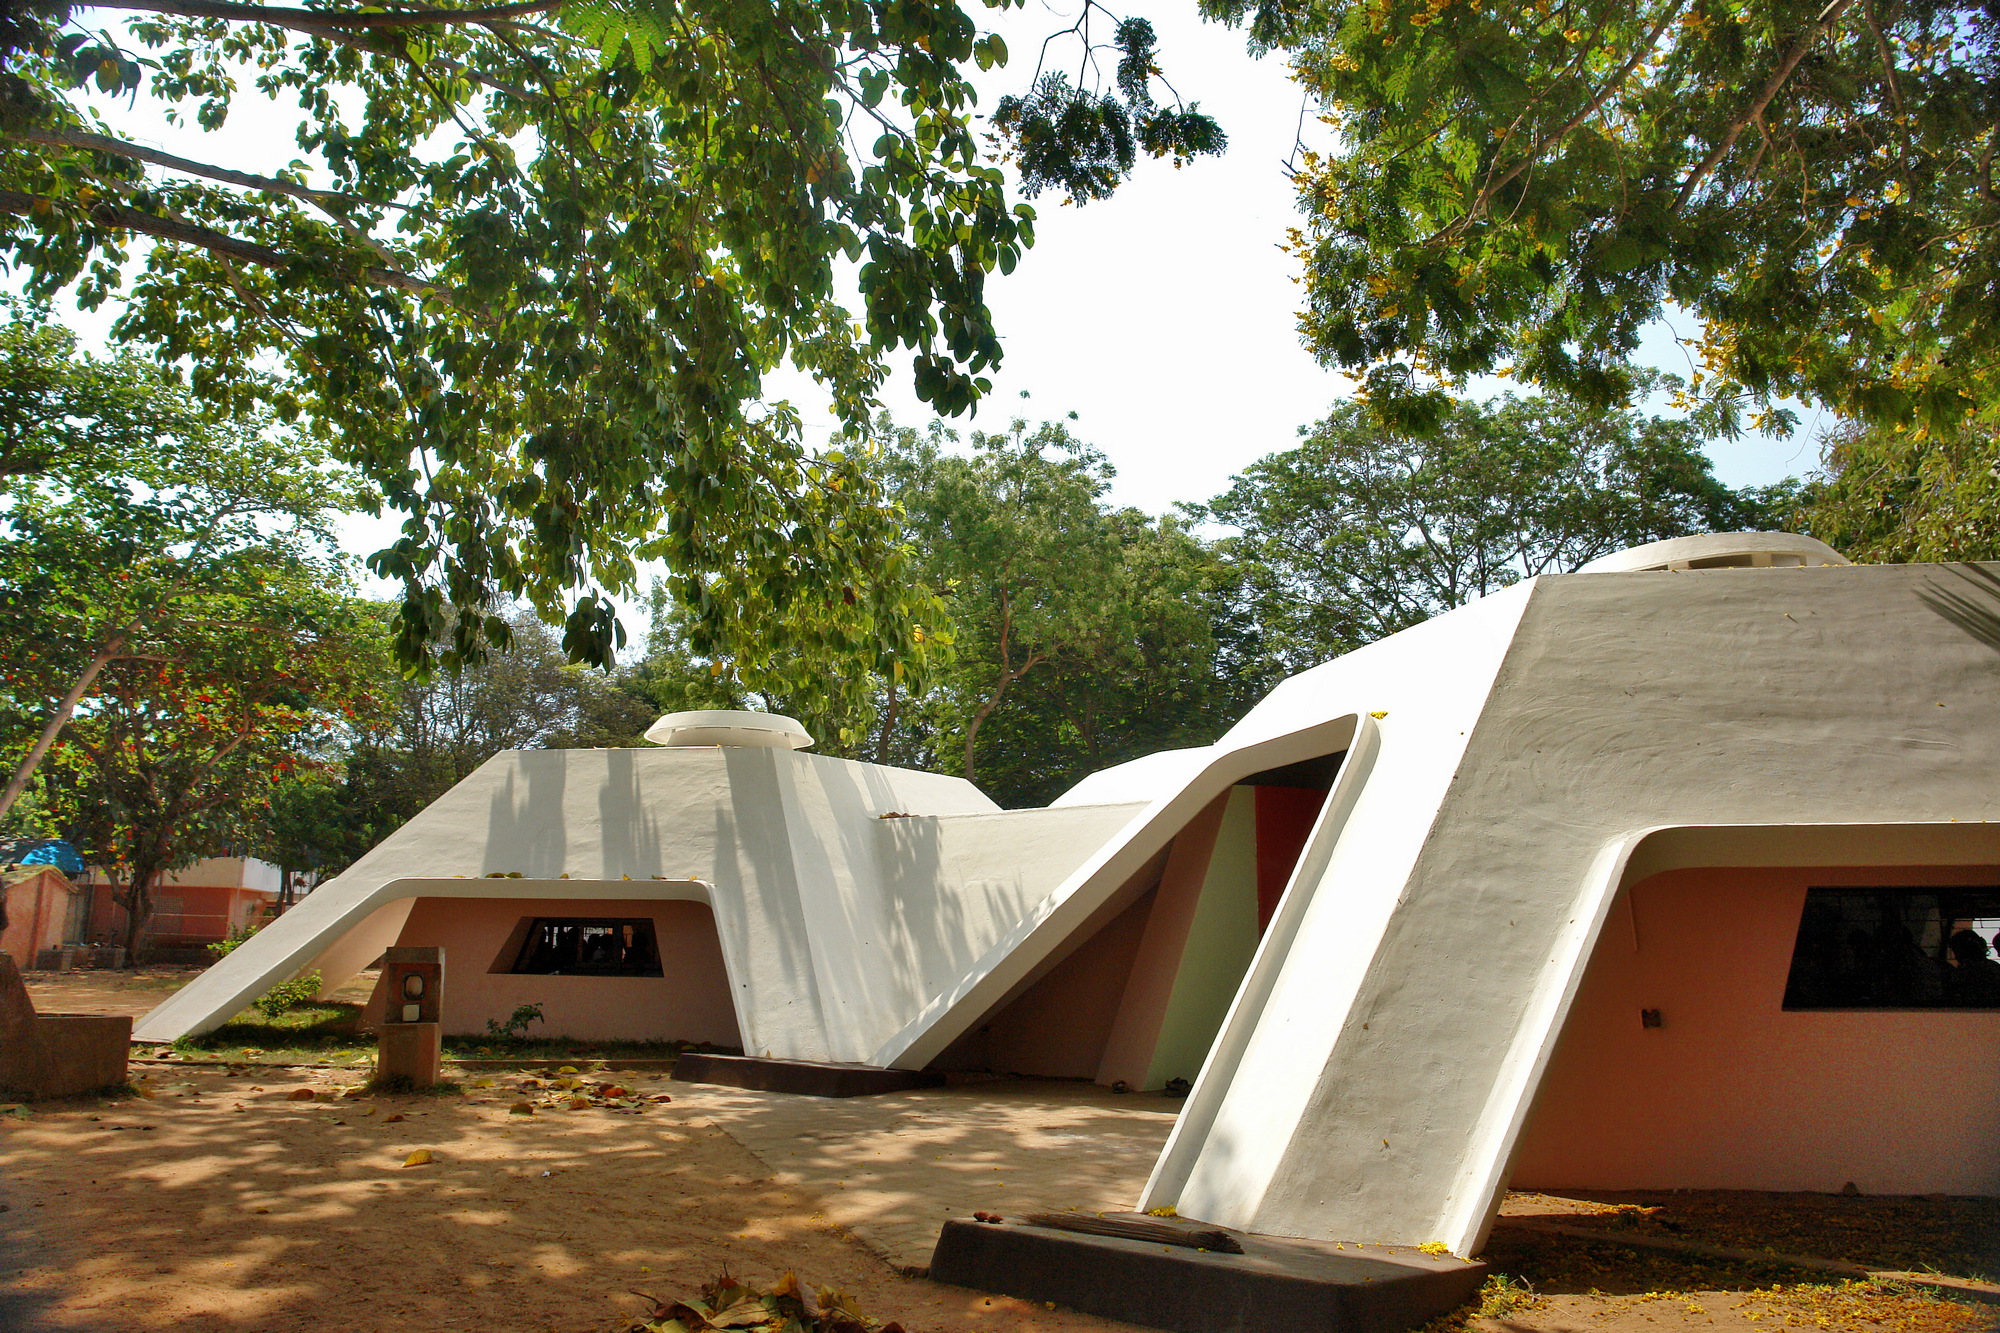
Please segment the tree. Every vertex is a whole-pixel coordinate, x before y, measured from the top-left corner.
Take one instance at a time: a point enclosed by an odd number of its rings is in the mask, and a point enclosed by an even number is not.
[[[390,649],[394,608],[373,603],[353,629],[352,652],[378,706],[324,735],[321,747],[272,788],[251,829],[241,835],[263,858],[315,881],[342,870],[494,755],[516,749],[638,746],[657,711],[635,687],[633,667],[610,673],[568,662],[552,630],[525,609],[512,613],[509,647],[453,672],[412,679],[394,669]]]
[[[348,596],[337,566],[293,561],[266,566],[260,587],[209,606],[183,628],[171,658],[123,659],[106,669],[90,706],[60,742],[75,757],[77,825],[87,853],[114,881],[113,898],[125,910],[127,955],[136,965],[159,874],[243,844],[249,825],[277,783],[309,757],[317,740],[376,704],[369,691],[380,680],[365,652],[356,653],[367,606]]]
[[[1119,544],[1100,516],[1098,500],[1109,484],[1110,466],[1057,422],[1030,429],[1019,419],[1007,433],[972,433],[970,458],[948,454],[940,447],[949,437],[939,427],[927,437],[907,437],[911,453],[892,462],[892,490],[911,529],[925,540],[919,557],[924,578],[949,599],[959,659],[953,682],[964,703],[961,775],[975,779],[979,730],[1020,680],[1060,656],[1086,654],[1101,645],[1118,600]]]
[[[870,582],[867,533],[887,521],[857,469],[807,452],[791,408],[759,404],[764,376],[787,360],[824,385],[845,422],[862,429],[891,353],[908,353],[918,396],[949,415],[972,407],[1000,355],[983,289],[1032,243],[1033,210],[1007,202],[1001,169],[983,160],[966,70],[1006,59],[955,0],[697,0],[672,6],[619,0],[539,0],[460,7],[282,6],[239,0],[115,0],[134,15],[118,33],[72,26],[67,4],[27,0],[0,29],[0,241],[38,295],[69,289],[87,306],[112,297],[136,239],[150,246],[115,331],[191,368],[198,393],[237,407],[254,398],[311,423],[405,515],[404,536],[370,565],[406,587],[398,644],[406,662],[457,665],[505,643],[509,597],[560,623],[572,658],[609,666],[623,638],[607,595],[632,592],[640,561],[669,562],[703,651],[789,653],[809,686],[831,599],[849,623],[838,638],[880,634],[889,654],[904,631],[880,598],[847,596]],[[221,163],[150,148],[119,121],[141,93],[157,99],[179,124],[213,131],[256,99],[295,102],[299,163]],[[1154,106],[1151,31],[1120,31],[1147,152],[1185,155],[1203,118]],[[835,299],[842,264],[858,264],[859,318]],[[759,593],[755,617],[735,594]]]
[[[1902,563],[2000,559],[2000,436],[1990,412],[1943,436],[1847,422],[1829,434],[1821,469],[1808,479],[1792,517],[1797,526],[1861,562]]]
[[[958,771],[1007,803],[1044,802],[1090,770],[1166,744],[1206,743],[1227,723],[1217,719],[1240,692],[1218,682],[1217,618],[1225,611],[1227,574],[1180,519],[1156,519],[1103,502],[1113,473],[1102,455],[1074,437],[1065,424],[1016,421],[1006,433],[971,433],[969,455],[949,450],[956,438],[939,423],[926,434],[878,423],[888,490],[901,509],[915,575],[943,598],[952,642],[921,696],[897,695],[891,681],[877,719],[875,757]]]
[[[1119,538],[1120,554],[1113,599],[1090,639],[1021,678],[982,729],[981,786],[1008,806],[1043,806],[1089,773],[1158,751],[1212,743],[1275,682],[1257,659],[1254,629],[1244,621],[1241,574],[1175,515],[1152,519],[1133,510],[1106,508],[1101,519]],[[954,671],[941,671],[941,697],[950,697]]]
[[[1449,410],[1441,389],[1510,364],[1516,377],[1596,406],[1629,400],[1639,331],[1673,308],[1699,319],[1701,372],[1689,389],[1713,430],[1735,430],[1745,407],[1765,426],[1790,425],[1777,401],[1795,394],[1862,421],[1946,432],[2000,391],[2000,199],[1992,174],[2000,129],[2000,23],[1989,6],[1936,0],[1539,0],[1507,7],[1390,0],[1308,6],[1285,0],[1202,0],[1206,15],[1246,26],[1254,44],[1284,51],[1338,139],[1334,151],[1306,159],[1297,181],[1307,225],[1294,236],[1310,294],[1301,329],[1322,361],[1364,377],[1372,403],[1393,425],[1422,426]]]
[[[307,441],[271,436],[264,421],[216,418],[156,368],[129,354],[106,360],[78,354],[72,334],[27,311],[0,328],[0,636],[12,646],[0,678],[10,748],[19,745],[11,778],[0,793],[0,818],[13,806],[79,707],[98,692],[101,673],[122,662],[174,660],[174,641],[209,608],[233,605],[263,587],[273,568],[307,559],[330,544],[329,514],[355,491]]]
[[[1224,495],[1196,513],[1239,529],[1224,545],[1226,557],[1242,564],[1271,658],[1283,672],[1296,672],[1539,573],[1563,573],[1609,552],[1669,536],[1768,527],[1786,492],[1733,491],[1716,480],[1688,421],[1596,410],[1555,396],[1503,397],[1486,404],[1456,400],[1434,429],[1421,433],[1385,432],[1363,404],[1347,403],[1306,431],[1301,446],[1254,463]]]

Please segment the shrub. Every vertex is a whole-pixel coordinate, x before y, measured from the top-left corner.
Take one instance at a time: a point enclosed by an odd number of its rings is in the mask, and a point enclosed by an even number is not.
[[[255,1007],[268,1018],[275,1018],[286,1011],[309,1003],[316,998],[322,984],[321,975],[316,969],[274,986],[262,997],[254,1002]]]
[[[501,1039],[508,1039],[524,1036],[530,1023],[545,1021],[541,1003],[519,1005],[504,1024],[488,1019],[486,1025],[490,1036]]]
[[[233,929],[221,940],[208,943],[205,947],[218,959],[225,957],[241,944],[255,934],[258,928],[255,924],[243,927],[240,931]]]

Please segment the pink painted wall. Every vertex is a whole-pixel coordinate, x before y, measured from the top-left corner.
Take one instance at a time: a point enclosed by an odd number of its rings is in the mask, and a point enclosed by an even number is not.
[[[18,967],[25,970],[35,967],[40,950],[61,945],[71,897],[68,881],[59,870],[52,868],[28,874],[16,882],[0,888],[6,899],[7,928],[0,935],[0,952],[12,956]]]
[[[1046,1077],[1090,1079],[1097,1074],[1157,893],[1150,890],[1107,923],[1022,994],[945,1050],[930,1066],[937,1069],[982,1070]]]
[[[1258,928],[1260,936],[1268,926],[1328,794],[1325,790],[1261,785],[1253,788],[1256,804],[1256,837]]]
[[[446,1035],[484,1035],[488,1019],[504,1022],[519,1004],[541,1003],[546,1020],[529,1028],[528,1035],[596,1040],[679,1040],[735,1047],[741,1043],[712,911],[703,903],[614,900],[450,899],[418,898],[396,943],[445,948],[442,1025]],[[506,971],[514,961],[508,942],[525,917],[650,917],[654,923],[664,978],[514,975]],[[368,1002],[366,1022],[377,1022],[382,1001],[379,990]]]
[[[2000,867],[1688,869],[1655,876],[1625,890],[1605,926],[1523,1132],[1510,1179],[1519,1188],[1709,1188],[1835,1191],[1851,1180],[1865,1193],[2000,1194],[2000,1012],[1783,1012],[1781,1005],[1801,911],[1808,886],[2000,884]],[[1661,1010],[1662,1027],[1642,1028],[1642,1009]],[[1468,998],[1477,994],[1475,970],[1467,976]]]
[[[162,947],[196,946],[225,938],[232,930],[264,921],[263,910],[273,897],[259,890],[238,885],[162,884],[153,891],[154,910],[144,935],[148,943]],[[85,939],[123,944],[126,912],[114,902],[109,884],[97,883],[86,886],[91,896]]]
[[[1186,947],[1229,796],[1226,792],[1201,811],[1175,836],[1111,1026],[1099,1064],[1091,1071],[1096,1081],[1107,1086],[1119,1081],[1144,1088]]]

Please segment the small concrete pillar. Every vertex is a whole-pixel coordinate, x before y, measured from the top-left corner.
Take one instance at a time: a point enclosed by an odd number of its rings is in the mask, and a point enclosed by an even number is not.
[[[444,952],[440,946],[389,947],[385,952],[382,981],[384,1004],[378,1046],[377,1081],[407,1080],[412,1087],[429,1087],[438,1081],[441,1068],[441,993]]]

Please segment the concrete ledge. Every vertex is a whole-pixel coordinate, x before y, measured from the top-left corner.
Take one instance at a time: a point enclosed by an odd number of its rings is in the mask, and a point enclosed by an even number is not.
[[[1233,1232],[1246,1253],[1234,1255],[1007,1223],[993,1224],[954,1220],[945,1222],[928,1272],[932,1280],[1058,1305],[1177,1333],[1407,1333],[1473,1297],[1487,1276],[1488,1265],[1402,1249],[1350,1246]]]
[[[77,1096],[123,1085],[128,1079],[127,1059],[132,1021],[128,1016],[41,1014],[33,1017],[33,1045],[30,1049],[0,1052],[0,1095],[28,1100]]]
[[[844,1097],[871,1095],[940,1086],[946,1082],[943,1074],[930,1071],[911,1071],[856,1064],[799,1061],[686,1052],[675,1061],[673,1080],[821,1097]]]

